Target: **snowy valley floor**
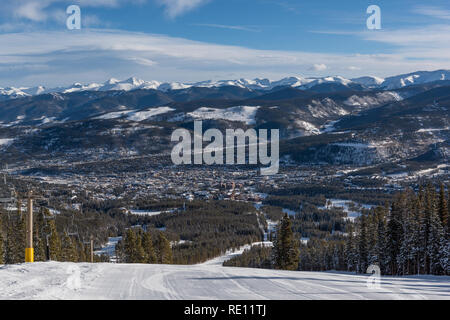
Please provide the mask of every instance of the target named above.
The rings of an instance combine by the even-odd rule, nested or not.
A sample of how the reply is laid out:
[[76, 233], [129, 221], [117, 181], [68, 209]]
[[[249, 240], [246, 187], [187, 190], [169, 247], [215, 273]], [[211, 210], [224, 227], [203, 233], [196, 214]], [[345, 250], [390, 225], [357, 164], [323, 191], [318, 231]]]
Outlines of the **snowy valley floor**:
[[160, 265], [63, 263], [53, 262], [0, 266], [0, 299], [194, 299], [249, 299], [253, 300], [268, 299], [399, 299], [450, 299], [450, 277], [424, 276], [398, 277], [382, 277], [380, 289], [369, 289], [366, 284], [367, 276], [343, 273], [321, 272], [295, 272], [223, 267], [217, 261], [204, 264], [191, 266]]

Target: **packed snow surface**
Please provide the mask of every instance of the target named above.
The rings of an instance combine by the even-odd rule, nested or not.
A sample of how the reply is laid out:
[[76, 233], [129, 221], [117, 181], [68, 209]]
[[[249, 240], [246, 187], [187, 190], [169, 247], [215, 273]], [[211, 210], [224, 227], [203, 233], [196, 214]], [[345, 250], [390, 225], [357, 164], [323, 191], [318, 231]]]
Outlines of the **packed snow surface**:
[[207, 300], [220, 299], [260, 300], [269, 299], [296, 299], [300, 300], [321, 299], [450, 299], [450, 277], [434, 276], [381, 277], [380, 288], [368, 288], [367, 283], [368, 276], [333, 272], [304, 272], [225, 267], [215, 264], [210, 265], [206, 264], [190, 266], [172, 265], [119, 264], [101, 263], [96, 264], [76, 263], [41, 262], [30, 264], [9, 265], [0, 267], [0, 299], [179, 299]]
[[244, 251], [249, 249], [254, 246], [261, 246], [272, 247], [273, 243], [270, 241], [266, 241], [262, 242], [256, 242], [242, 246], [239, 249], [235, 250], [228, 250], [222, 255], [212, 259], [198, 265], [208, 265], [212, 266], [213, 265], [222, 266], [224, 262], [241, 255]]

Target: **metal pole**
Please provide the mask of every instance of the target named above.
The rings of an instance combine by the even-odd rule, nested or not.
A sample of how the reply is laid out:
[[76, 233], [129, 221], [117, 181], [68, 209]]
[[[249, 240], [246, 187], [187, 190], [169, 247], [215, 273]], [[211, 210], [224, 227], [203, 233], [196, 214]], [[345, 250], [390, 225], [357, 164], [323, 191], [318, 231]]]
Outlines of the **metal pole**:
[[47, 261], [50, 261], [51, 260], [50, 253], [49, 239], [49, 235], [47, 233], [46, 238], [46, 251]]
[[26, 233], [26, 239], [25, 258], [25, 262], [30, 262], [30, 263], [34, 262], [34, 258], [33, 237], [33, 206], [32, 193], [31, 190], [28, 194], [28, 210], [27, 214]]
[[94, 263], [94, 241], [91, 237], [90, 244], [90, 259], [91, 263]]

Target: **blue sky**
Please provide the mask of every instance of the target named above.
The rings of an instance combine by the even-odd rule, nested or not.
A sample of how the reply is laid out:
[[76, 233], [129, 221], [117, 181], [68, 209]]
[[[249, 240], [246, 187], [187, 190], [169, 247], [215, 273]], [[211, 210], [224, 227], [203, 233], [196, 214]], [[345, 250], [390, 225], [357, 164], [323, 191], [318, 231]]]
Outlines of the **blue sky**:
[[[0, 1], [3, 2], [0, 14], [0, 86], [28, 86], [42, 84], [48, 86], [65, 85], [75, 82], [101, 82], [112, 77], [121, 79], [134, 76], [147, 80], [170, 81], [196, 81], [210, 79], [224, 79], [265, 77], [341, 75], [347, 77], [373, 75], [382, 77], [419, 70], [450, 69], [450, 5], [448, 0], [417, 1], [413, 0], [366, 1], [356, 0], [341, 1], [271, 0], [34, 0]], [[72, 4], [80, 5], [82, 13], [82, 30], [67, 30], [65, 24], [67, 16], [65, 9]], [[365, 11], [373, 3], [381, 8], [382, 30], [367, 30], [366, 19], [370, 16]]]

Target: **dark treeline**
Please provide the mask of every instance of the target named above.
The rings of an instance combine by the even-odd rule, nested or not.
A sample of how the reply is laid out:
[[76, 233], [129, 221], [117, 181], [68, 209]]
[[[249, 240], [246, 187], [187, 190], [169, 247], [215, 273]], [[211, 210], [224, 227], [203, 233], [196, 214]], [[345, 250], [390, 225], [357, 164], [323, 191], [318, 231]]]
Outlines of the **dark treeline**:
[[449, 218], [448, 200], [443, 186], [439, 187], [441, 192], [437, 193], [434, 187], [428, 186], [425, 190], [421, 188], [418, 193], [407, 191], [396, 196], [390, 208], [386, 207], [378, 207], [368, 215], [362, 215], [356, 224], [354, 231], [350, 230], [345, 246], [345, 254], [348, 271], [365, 272], [369, 265], [376, 264], [380, 267], [382, 274], [397, 275], [420, 274], [450, 274], [450, 260]]
[[[378, 265], [384, 275], [406, 275], [419, 274], [450, 275], [450, 245], [449, 196], [445, 193], [445, 189], [442, 185], [438, 193], [432, 185], [426, 188], [422, 188], [416, 193], [412, 191], [406, 191], [395, 196], [390, 205], [381, 206], [365, 212], [352, 224], [347, 225], [347, 233], [338, 236], [325, 238], [312, 238], [305, 244], [299, 244], [299, 257], [298, 270], [311, 271], [337, 270], [364, 273], [370, 265]], [[273, 256], [269, 248], [252, 248], [239, 257], [224, 263], [231, 266], [274, 267], [274, 260], [268, 263], [267, 258]]]
[[[45, 208], [41, 208], [40, 212], [35, 213], [35, 218], [33, 224], [33, 234], [34, 256], [34, 261], [45, 261], [49, 260], [58, 261], [81, 262], [86, 262], [90, 261], [90, 245], [83, 242], [78, 235], [69, 234], [68, 231], [58, 232], [54, 217]], [[0, 215], [0, 264], [10, 264], [23, 263], [25, 260], [25, 238], [26, 230], [25, 213], [21, 212], [19, 200], [17, 211], [5, 213]], [[105, 261], [106, 257], [94, 256], [96, 262], [101, 261]]]
[[238, 267], [261, 268], [270, 269], [273, 267], [272, 260], [272, 248], [267, 246], [256, 245], [250, 249], [244, 250], [241, 256], [234, 257], [228, 260], [223, 263], [224, 266], [234, 267]]
[[[148, 230], [154, 237], [153, 242], [158, 241], [162, 235], [168, 242], [172, 258], [164, 263], [191, 264], [202, 262], [220, 255], [232, 248], [237, 248], [245, 244], [261, 240], [263, 236], [254, 206], [248, 203], [231, 201], [194, 201], [186, 203], [178, 201], [158, 202], [151, 200], [141, 200], [138, 206], [156, 210], [171, 210], [156, 216], [144, 216], [127, 214], [124, 208], [126, 204], [121, 201], [102, 201], [84, 200], [80, 210], [68, 209], [53, 199], [51, 206], [59, 211], [51, 214], [45, 206], [36, 206], [40, 211], [34, 213], [34, 234], [35, 262], [48, 260], [81, 262], [90, 260], [90, 239], [92, 236], [98, 249], [101, 243], [107, 243], [108, 237], [122, 236], [124, 240], [119, 246], [119, 262], [148, 262], [153, 260], [137, 259], [135, 255], [128, 256], [120, 247], [128, 237], [128, 230], [137, 228]], [[18, 210], [0, 211], [0, 262], [11, 263], [23, 263], [25, 248], [25, 212], [21, 212], [22, 205], [19, 199]], [[137, 251], [141, 252], [139, 242], [143, 243], [142, 234], [136, 233]], [[109, 258], [94, 256], [96, 260], [105, 261]], [[157, 243], [151, 243], [157, 248]], [[49, 244], [47, 249], [47, 238]]]
[[137, 228], [129, 228], [126, 232], [124, 237], [116, 246], [116, 250], [117, 262], [122, 263], [127, 263], [172, 264], [173, 260], [171, 245], [169, 241], [162, 232], [158, 232], [154, 238], [149, 231], [145, 232], [139, 227]]
[[[173, 247], [174, 263], [179, 264], [190, 264], [199, 263], [218, 256], [224, 253], [231, 248], [238, 248], [243, 245], [262, 240], [263, 233], [259, 226], [258, 220], [254, 206], [249, 203], [229, 201], [204, 201], [201, 206], [197, 206], [175, 214], [155, 217], [155, 222], [163, 223], [166, 228], [171, 232], [178, 234], [184, 242]], [[157, 220], [163, 218], [164, 221]]]
[[326, 202], [325, 196], [321, 195], [314, 196], [298, 195], [293, 195], [285, 196], [278, 195], [274, 196], [270, 196], [265, 199], [264, 203], [272, 206], [276, 206], [290, 209], [296, 211], [300, 209], [304, 204], [312, 204], [316, 206], [324, 206]]
[[347, 214], [340, 209], [331, 207], [326, 210], [321, 210], [314, 206], [305, 205], [302, 211], [295, 214], [295, 219], [293, 219], [293, 229], [295, 233], [299, 234], [300, 237], [309, 238], [316, 238], [327, 239], [334, 238], [330, 235], [337, 235], [340, 233], [344, 233], [350, 223], [346, 218]]
[[[236, 248], [249, 243], [261, 240], [263, 235], [258, 223], [258, 219], [253, 205], [242, 202], [220, 201], [189, 202], [185, 210], [181, 209], [170, 213], [165, 213], [146, 219], [146, 224], [141, 227], [130, 228], [125, 233], [124, 238], [116, 247], [119, 262], [136, 263], [195, 264], [217, 257], [232, 248]], [[170, 250], [170, 253], [162, 253]]]
[[356, 189], [351, 189], [346, 185], [339, 181], [327, 181], [326, 187], [324, 184], [314, 184], [296, 185], [291, 187], [276, 189], [270, 187], [262, 188], [258, 191], [272, 195], [263, 201], [265, 204], [276, 205], [294, 210], [297, 210], [301, 204], [307, 203], [319, 206], [325, 205], [326, 199], [340, 199], [349, 200], [364, 204], [382, 205], [387, 201], [392, 201], [392, 195], [381, 189], [366, 189], [362, 188]]
[[299, 263], [299, 245], [298, 240], [295, 239], [294, 233], [292, 230], [292, 221], [286, 213], [281, 220], [277, 228], [276, 237], [273, 242], [273, 248], [268, 246], [258, 245], [244, 251], [242, 255], [236, 256], [229, 260], [224, 262], [224, 266], [242, 267], [263, 268], [286, 270], [297, 270]]
[[293, 227], [294, 232], [305, 238], [330, 238], [331, 234], [345, 233], [349, 222], [346, 218], [347, 214], [340, 208], [335, 208], [331, 206], [327, 206], [327, 200], [323, 197], [313, 197], [311, 202], [305, 197], [293, 196], [291, 198], [269, 197], [268, 202], [277, 206], [266, 205], [261, 208], [266, 218], [274, 221], [278, 221], [283, 217], [282, 208], [287, 208], [295, 211], [295, 219], [292, 219]]

